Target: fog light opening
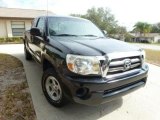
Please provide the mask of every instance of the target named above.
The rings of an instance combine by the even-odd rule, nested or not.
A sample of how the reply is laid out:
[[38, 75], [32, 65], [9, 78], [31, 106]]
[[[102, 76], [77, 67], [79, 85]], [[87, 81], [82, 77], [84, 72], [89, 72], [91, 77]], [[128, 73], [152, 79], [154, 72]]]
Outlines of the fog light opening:
[[78, 97], [82, 99], [83, 99], [87, 98], [89, 91], [89, 89], [87, 88], [79, 88], [76, 92], [77, 97]]

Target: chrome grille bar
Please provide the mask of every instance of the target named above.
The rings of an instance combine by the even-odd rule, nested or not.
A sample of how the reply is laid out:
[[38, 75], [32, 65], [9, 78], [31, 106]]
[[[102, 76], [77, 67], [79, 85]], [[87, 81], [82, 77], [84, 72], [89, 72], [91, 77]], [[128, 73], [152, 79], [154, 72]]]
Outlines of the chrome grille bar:
[[135, 67], [135, 69], [140, 68], [141, 64], [141, 57], [139, 56], [127, 56], [129, 57], [117, 58], [114, 59], [114, 57], [110, 62], [108, 72], [107, 74], [115, 74], [122, 73], [126, 71], [125, 69], [124, 67], [125, 63], [125, 62], [128, 58], [131, 62], [131, 63], [130, 67], [127, 71], [133, 70]]
[[[107, 55], [102, 57], [98, 57], [101, 62], [100, 61], [101, 69], [102, 77], [105, 77], [115, 75], [125, 74], [130, 71], [132, 71], [136, 69], [140, 69], [141, 68], [142, 60], [142, 53], [139, 51], [136, 51], [132, 52], [117, 52], [105, 54]], [[130, 67], [126, 69], [126, 60], [130, 60]]]
[[[124, 60], [120, 60], [122, 61], [115, 61], [110, 63], [110, 67], [119, 66], [124, 64]], [[135, 59], [131, 59], [131, 63], [141, 62], [140, 61], [140, 59], [138, 58], [133, 58]]]
[[[114, 68], [109, 68], [108, 72], [115, 72], [120, 71], [124, 71], [124, 67], [116, 67]], [[135, 63], [137, 64], [133, 64], [131, 65], [131, 69], [136, 67], [140, 65], [140, 63]]]

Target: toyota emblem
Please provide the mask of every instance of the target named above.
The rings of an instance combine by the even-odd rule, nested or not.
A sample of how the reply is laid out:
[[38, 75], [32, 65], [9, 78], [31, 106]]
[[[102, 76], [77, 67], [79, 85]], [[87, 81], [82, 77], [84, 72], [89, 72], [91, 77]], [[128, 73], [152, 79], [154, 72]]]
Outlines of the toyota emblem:
[[131, 67], [131, 60], [129, 59], [125, 59], [124, 62], [124, 71], [126, 71], [130, 69]]

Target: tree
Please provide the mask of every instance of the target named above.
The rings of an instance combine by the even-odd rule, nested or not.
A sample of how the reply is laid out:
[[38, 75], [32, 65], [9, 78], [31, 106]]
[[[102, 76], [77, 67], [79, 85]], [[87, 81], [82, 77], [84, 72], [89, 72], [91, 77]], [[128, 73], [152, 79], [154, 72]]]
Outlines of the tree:
[[156, 23], [158, 24], [153, 24], [152, 27], [151, 33], [160, 33], [160, 23]]
[[145, 22], [138, 22], [133, 26], [135, 27], [133, 31], [135, 32], [139, 32], [141, 34], [139, 35], [144, 35], [144, 36], [148, 33], [150, 33], [152, 29], [151, 24], [149, 24]]
[[87, 10], [87, 13], [85, 15], [75, 14], [71, 14], [72, 16], [81, 17], [87, 19], [91, 21], [98, 26], [101, 30], [105, 30], [110, 34], [115, 34], [117, 31], [117, 27], [120, 27], [117, 24], [117, 20], [116, 22], [115, 18], [113, 14], [112, 15], [109, 9], [107, 8], [101, 8], [103, 7], [97, 8], [93, 7], [93, 8]]
[[116, 29], [116, 33], [120, 34], [124, 34], [127, 33], [126, 27], [122, 26], [117, 26]]

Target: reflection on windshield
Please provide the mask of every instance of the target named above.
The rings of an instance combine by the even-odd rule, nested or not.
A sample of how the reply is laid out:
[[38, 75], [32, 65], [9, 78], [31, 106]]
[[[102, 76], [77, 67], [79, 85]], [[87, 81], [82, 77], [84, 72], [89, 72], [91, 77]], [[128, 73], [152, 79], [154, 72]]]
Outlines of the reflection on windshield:
[[49, 27], [49, 35], [52, 36], [73, 36], [77, 37], [78, 36], [95, 37], [104, 37], [103, 33], [91, 22], [87, 20], [80, 19], [74, 18], [55, 17], [51, 18], [50, 17], [48, 21]]

